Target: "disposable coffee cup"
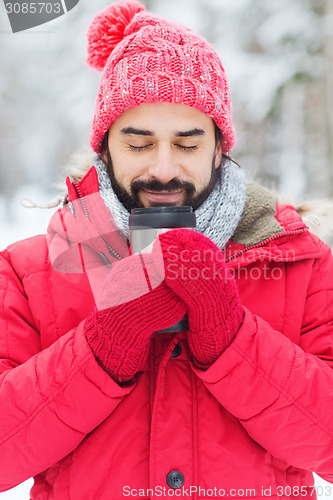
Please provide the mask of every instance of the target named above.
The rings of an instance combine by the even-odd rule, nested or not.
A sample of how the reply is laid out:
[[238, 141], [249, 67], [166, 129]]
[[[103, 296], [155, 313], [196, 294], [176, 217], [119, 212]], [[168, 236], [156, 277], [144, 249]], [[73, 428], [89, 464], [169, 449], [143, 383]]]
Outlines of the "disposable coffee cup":
[[[163, 233], [171, 229], [182, 228], [194, 229], [196, 226], [196, 217], [191, 206], [170, 206], [162, 207], [141, 208], [132, 209], [129, 219], [130, 238], [131, 250], [133, 254], [138, 254], [144, 252], [150, 252], [154, 242], [158, 235]], [[188, 330], [188, 319], [186, 314], [182, 319], [173, 325], [165, 329], [158, 332], [176, 332]]]

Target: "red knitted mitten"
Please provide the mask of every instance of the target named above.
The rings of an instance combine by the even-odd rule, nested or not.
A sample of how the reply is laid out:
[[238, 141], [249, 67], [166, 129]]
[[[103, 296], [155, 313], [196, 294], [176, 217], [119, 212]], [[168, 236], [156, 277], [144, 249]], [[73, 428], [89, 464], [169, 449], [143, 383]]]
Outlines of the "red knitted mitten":
[[[114, 266], [104, 284], [99, 297], [96, 301], [97, 307], [87, 319], [85, 325], [85, 334], [88, 342], [102, 368], [119, 384], [130, 381], [138, 371], [142, 369], [148, 355], [150, 339], [153, 332], [170, 326], [181, 319], [186, 314], [187, 308], [184, 302], [161, 280], [160, 275], [156, 270], [156, 262], [152, 263], [151, 254], [144, 254], [143, 256], [135, 255], [125, 258]], [[145, 263], [143, 268], [143, 258]]]
[[196, 363], [201, 369], [206, 369], [218, 358], [234, 339], [243, 321], [244, 309], [241, 303], [236, 282], [226, 265], [223, 254], [211, 240], [198, 232], [186, 229], [176, 229], [167, 232], [159, 236], [159, 242], [155, 241], [153, 253], [158, 251], [158, 242], [161, 246], [165, 265], [165, 283], [188, 305], [189, 325], [188, 341]]

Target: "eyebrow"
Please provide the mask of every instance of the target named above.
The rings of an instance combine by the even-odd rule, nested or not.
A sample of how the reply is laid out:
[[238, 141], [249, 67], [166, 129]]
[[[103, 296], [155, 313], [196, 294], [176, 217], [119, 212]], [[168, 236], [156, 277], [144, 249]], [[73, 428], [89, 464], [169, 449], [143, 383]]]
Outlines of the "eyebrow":
[[179, 131], [175, 133], [175, 136], [180, 137], [185, 137], [200, 136], [205, 135], [205, 131], [202, 129], [195, 128], [190, 130], [184, 131]]
[[138, 129], [133, 127], [128, 127], [121, 129], [121, 133], [127, 135], [139, 135], [148, 136], [152, 136], [155, 134], [151, 131], [142, 129]]
[[[126, 127], [120, 130], [120, 132], [125, 135], [132, 135], [151, 136], [155, 136], [154, 132], [150, 131], [151, 130], [140, 129], [133, 127]], [[189, 130], [183, 131], [176, 131], [174, 135], [177, 137], [186, 137], [201, 136], [205, 135], [205, 131], [202, 129], [194, 128]]]

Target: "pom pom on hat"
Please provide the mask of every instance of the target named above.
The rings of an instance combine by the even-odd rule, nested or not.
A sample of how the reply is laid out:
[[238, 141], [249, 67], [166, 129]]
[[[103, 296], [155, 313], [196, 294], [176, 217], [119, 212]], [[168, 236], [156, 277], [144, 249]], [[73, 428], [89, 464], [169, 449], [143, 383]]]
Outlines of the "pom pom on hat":
[[101, 71], [104, 68], [108, 58], [116, 46], [124, 37], [124, 32], [127, 26], [136, 14], [146, 9], [141, 3], [136, 0], [123, 0], [110, 5], [96, 15], [91, 22], [88, 28], [87, 35], [88, 43], [87, 54], [87, 62], [90, 67]]
[[93, 19], [88, 28], [88, 53], [87, 62], [93, 68], [103, 71], [96, 102], [95, 112], [90, 135], [90, 145], [97, 154], [101, 152], [104, 138], [106, 133], [114, 121], [126, 110], [145, 103], [167, 102], [187, 105], [198, 109], [212, 118], [221, 131], [223, 153], [229, 152], [235, 140], [231, 114], [231, 106], [230, 93], [226, 76], [221, 61], [213, 47], [204, 39], [187, 28], [146, 11], [143, 5], [136, 0], [119, 0], [98, 13]]

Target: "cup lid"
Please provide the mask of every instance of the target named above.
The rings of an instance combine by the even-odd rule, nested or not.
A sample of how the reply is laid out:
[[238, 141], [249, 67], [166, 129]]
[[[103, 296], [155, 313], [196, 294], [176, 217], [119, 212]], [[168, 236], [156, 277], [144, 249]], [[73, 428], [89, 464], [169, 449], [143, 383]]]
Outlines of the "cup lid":
[[129, 217], [129, 226], [130, 230], [149, 228], [167, 228], [196, 227], [196, 216], [191, 206], [157, 206], [159, 207], [139, 208], [133, 208]]

